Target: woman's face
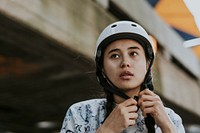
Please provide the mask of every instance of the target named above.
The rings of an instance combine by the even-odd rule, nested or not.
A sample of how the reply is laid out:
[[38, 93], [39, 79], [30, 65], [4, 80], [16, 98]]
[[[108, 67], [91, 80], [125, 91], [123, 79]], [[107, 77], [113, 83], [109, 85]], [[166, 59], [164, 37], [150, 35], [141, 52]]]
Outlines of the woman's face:
[[103, 66], [104, 68], [104, 72], [113, 84], [125, 92], [125, 93], [134, 89], [140, 89], [140, 86], [143, 81], [147, 71], [148, 66], [146, 60], [144, 51], [141, 45], [137, 42], [133, 40], [129, 39], [123, 39], [112, 42], [106, 49], [105, 49]]

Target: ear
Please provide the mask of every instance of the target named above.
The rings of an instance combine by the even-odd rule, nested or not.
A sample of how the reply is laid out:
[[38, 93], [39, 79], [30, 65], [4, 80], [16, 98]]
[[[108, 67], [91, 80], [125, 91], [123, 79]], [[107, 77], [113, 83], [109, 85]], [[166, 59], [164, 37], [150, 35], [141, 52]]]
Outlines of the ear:
[[150, 61], [147, 61], [146, 64], [146, 69], [147, 71], [150, 65]]

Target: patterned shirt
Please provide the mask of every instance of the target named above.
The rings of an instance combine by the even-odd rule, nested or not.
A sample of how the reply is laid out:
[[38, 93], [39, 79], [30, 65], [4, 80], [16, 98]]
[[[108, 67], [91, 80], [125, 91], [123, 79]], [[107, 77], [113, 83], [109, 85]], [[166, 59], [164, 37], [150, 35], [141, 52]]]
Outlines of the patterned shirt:
[[[68, 110], [64, 119], [62, 127], [60, 133], [95, 133], [98, 128], [103, 122], [105, 118], [106, 114], [106, 109], [105, 107], [106, 103], [106, 99], [93, 99], [91, 100], [84, 101], [77, 103], [73, 104]], [[141, 110], [138, 110], [138, 117], [136, 120], [136, 124], [127, 128], [122, 132], [124, 133], [148, 133], [145, 125], [144, 118], [142, 114]], [[170, 109], [165, 107], [167, 113], [169, 117], [177, 131], [177, 133], [186, 133], [182, 124], [182, 120], [179, 115], [177, 115], [174, 111]], [[162, 133], [160, 128], [156, 126], [155, 125], [156, 131], [156, 133]]]

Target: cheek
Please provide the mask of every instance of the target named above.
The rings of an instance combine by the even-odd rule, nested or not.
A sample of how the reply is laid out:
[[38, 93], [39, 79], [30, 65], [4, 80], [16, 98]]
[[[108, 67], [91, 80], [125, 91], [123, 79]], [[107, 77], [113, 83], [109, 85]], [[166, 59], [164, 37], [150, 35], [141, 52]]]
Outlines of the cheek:
[[112, 80], [109, 78], [116, 77], [113, 75], [115, 75], [117, 71], [116, 70], [116, 64], [110, 61], [104, 61], [104, 67], [103, 65], [104, 71], [104, 72], [109, 79]]
[[103, 69], [106, 75], [108, 76], [109, 73], [112, 69], [112, 64], [110, 62], [106, 61], [104, 61]]
[[139, 62], [137, 68], [139, 69], [136, 71], [142, 75], [146, 75], [146, 74], [148, 67], [146, 63], [147, 62], [141, 62], [140, 64]]

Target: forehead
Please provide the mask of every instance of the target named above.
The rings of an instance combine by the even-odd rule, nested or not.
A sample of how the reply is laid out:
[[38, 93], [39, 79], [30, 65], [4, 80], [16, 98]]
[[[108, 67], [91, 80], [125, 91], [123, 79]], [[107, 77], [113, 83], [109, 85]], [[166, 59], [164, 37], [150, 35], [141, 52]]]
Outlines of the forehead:
[[117, 49], [115, 48], [120, 49], [126, 49], [132, 47], [137, 47], [142, 50], [143, 50], [142, 45], [141, 47], [141, 43], [140, 45], [137, 41], [130, 39], [122, 39], [114, 41], [107, 46], [105, 50], [106, 51], [108, 51], [112, 49]]

